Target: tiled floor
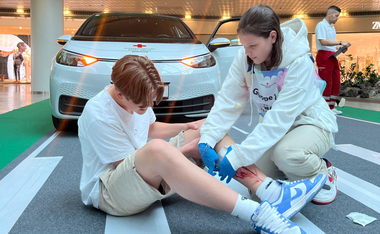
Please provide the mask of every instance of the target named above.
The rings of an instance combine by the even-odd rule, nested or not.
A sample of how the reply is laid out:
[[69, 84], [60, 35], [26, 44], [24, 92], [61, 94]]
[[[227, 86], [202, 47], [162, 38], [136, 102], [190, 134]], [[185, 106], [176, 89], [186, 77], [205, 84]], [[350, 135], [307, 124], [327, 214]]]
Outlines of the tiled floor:
[[2, 114], [31, 104], [50, 98], [49, 93], [31, 93], [31, 84], [0, 84], [0, 114]]
[[[49, 98], [49, 93], [31, 93], [31, 84], [0, 84], [0, 114], [8, 112], [14, 109], [17, 109]], [[380, 100], [371, 100], [367, 99], [367, 100], [354, 101], [351, 99], [346, 101], [346, 106], [371, 110], [380, 111]]]
[[346, 106], [348, 106], [356, 108], [366, 109], [371, 110], [380, 111], [380, 100], [376, 100], [376, 99], [374, 100], [370, 100], [366, 101], [362, 100], [360, 102], [354, 101], [346, 101]]

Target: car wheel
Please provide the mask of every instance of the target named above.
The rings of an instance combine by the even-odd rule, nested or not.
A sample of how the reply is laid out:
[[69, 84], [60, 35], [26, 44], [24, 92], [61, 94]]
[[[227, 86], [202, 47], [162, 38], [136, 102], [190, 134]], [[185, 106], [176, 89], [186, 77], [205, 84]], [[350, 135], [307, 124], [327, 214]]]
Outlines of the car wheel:
[[56, 130], [61, 131], [77, 131], [77, 120], [59, 119], [53, 116], [52, 117], [53, 124]]

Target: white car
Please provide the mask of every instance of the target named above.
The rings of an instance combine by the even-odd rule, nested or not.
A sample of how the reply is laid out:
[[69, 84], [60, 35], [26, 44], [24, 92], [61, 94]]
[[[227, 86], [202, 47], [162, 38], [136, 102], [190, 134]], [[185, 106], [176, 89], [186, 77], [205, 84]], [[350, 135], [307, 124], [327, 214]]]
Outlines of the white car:
[[[212, 41], [210, 39], [207, 47], [198, 40], [188, 26], [178, 18], [158, 15], [144, 14], [106, 13], [108, 14], [95, 14], [89, 17], [78, 30], [74, 36], [64, 35], [57, 39], [58, 43], [64, 45], [53, 60], [50, 76], [50, 101], [54, 126], [59, 130], [65, 130], [79, 118], [87, 101], [111, 83], [110, 76], [114, 63], [119, 59], [128, 54], [146, 56], [153, 61], [165, 84], [164, 98], [159, 105], [154, 105], [153, 110], [158, 118], [173, 117], [179, 116], [190, 118], [197, 118], [206, 117], [212, 107], [218, 92], [227, 74], [230, 65], [236, 53], [240, 46], [231, 46], [229, 38], [218, 38]], [[231, 35], [223, 33], [224, 36], [236, 39], [236, 27], [233, 29]], [[238, 19], [223, 20], [224, 23], [232, 22], [236, 23]], [[220, 27], [221, 22], [211, 37], [213, 38]]]

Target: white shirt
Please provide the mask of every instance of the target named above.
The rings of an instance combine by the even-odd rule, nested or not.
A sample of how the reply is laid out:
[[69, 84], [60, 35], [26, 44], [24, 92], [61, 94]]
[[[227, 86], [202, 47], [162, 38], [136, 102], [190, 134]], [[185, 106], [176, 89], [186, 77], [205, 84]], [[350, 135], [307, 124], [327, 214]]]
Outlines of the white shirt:
[[328, 23], [326, 19], [323, 19], [323, 21], [319, 22], [316, 27], [315, 31], [316, 43], [318, 52], [320, 50], [331, 51], [335, 52], [336, 50], [336, 46], [322, 46], [319, 40], [321, 39], [326, 40], [336, 41], [336, 33], [335, 29], [333, 25]]
[[127, 157], [133, 152], [145, 145], [147, 141], [149, 128], [150, 124], [154, 123], [156, 119], [152, 108], [148, 108], [142, 116], [135, 113], [131, 114], [119, 106], [110, 95], [107, 90], [112, 86], [107, 86], [104, 90], [88, 101], [81, 116], [78, 121], [78, 134], [81, 144], [83, 162], [80, 188], [82, 195], [82, 200], [84, 204], [93, 206], [98, 208], [99, 190], [99, 176], [111, 168], [114, 168], [113, 162], [119, 161]]

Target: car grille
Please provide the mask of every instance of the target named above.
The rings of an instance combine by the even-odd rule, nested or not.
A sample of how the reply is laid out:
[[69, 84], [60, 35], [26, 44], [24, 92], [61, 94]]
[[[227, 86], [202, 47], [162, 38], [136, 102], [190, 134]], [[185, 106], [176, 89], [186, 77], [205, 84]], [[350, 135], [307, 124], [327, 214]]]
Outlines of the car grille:
[[[162, 100], [159, 105], [154, 105], [153, 109], [157, 117], [158, 116], [165, 116], [169, 115], [176, 116], [181, 116], [199, 114], [208, 113], [211, 109], [214, 103], [214, 95], [206, 95], [208, 96], [199, 97], [191, 99], [186, 100], [168, 101]], [[84, 107], [88, 100], [71, 96], [61, 95], [59, 99], [59, 113], [66, 115], [80, 116], [83, 111]]]
[[70, 96], [62, 95], [61, 95], [59, 99], [59, 112], [62, 114], [67, 115], [80, 116], [83, 111], [85, 104], [87, 103], [88, 99], [84, 99]]
[[[80, 97], [84, 99], [89, 99], [96, 95], [100, 90], [93, 88], [89, 87], [83, 88], [80, 86], [76, 84], [72, 83], [61, 83], [59, 89], [59, 93], [64, 94], [65, 94], [70, 97]], [[105, 83], [104, 87], [106, 85]]]
[[164, 116], [168, 115], [177, 116], [191, 115], [196, 114], [208, 113], [211, 109], [214, 103], [214, 95], [206, 95], [208, 96], [199, 97], [185, 100], [169, 101], [162, 100], [158, 105], [154, 105], [153, 109], [157, 117], [158, 116]]

